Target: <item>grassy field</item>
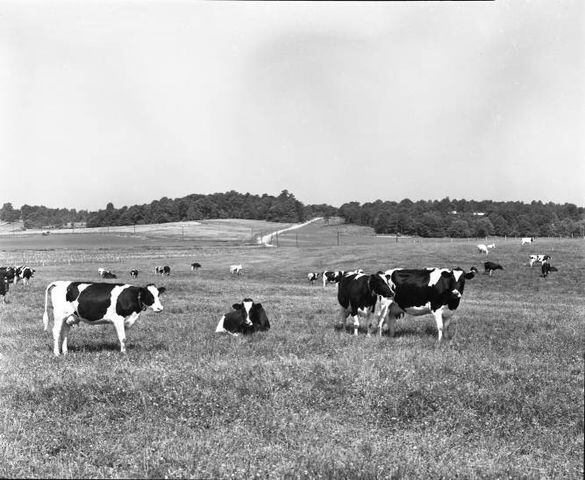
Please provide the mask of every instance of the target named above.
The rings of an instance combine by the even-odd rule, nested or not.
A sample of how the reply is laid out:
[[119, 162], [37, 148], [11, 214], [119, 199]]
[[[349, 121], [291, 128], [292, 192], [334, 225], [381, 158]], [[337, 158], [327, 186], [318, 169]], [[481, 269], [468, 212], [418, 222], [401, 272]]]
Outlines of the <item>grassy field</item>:
[[[335, 287], [308, 286], [305, 273], [326, 268], [378, 270], [398, 266], [480, 266], [486, 257], [476, 253], [475, 242], [427, 241], [423, 243], [374, 237], [358, 229], [344, 232], [342, 245], [294, 247], [302, 231], [290, 234], [281, 248], [193, 245], [170, 238], [120, 245], [103, 236], [98, 244], [43, 250], [30, 243], [24, 250], [8, 246], [0, 252], [3, 265], [43, 257], [32, 285], [12, 288], [0, 310], [0, 477], [296, 478], [583, 478], [583, 413], [585, 288], [582, 273], [585, 257], [583, 240], [539, 240], [532, 247], [520, 247], [518, 241], [497, 241], [488, 258], [505, 266], [491, 277], [481, 274], [467, 283], [463, 300], [455, 317], [456, 335], [438, 346], [432, 316], [400, 319], [395, 338], [357, 336], [333, 328], [339, 316]], [[146, 313], [127, 334], [128, 355], [121, 355], [113, 326], [74, 328], [70, 335], [70, 355], [54, 359], [51, 334], [42, 330], [44, 287], [55, 279], [96, 280], [98, 266], [110, 267], [128, 282], [130, 267], [142, 270], [138, 283], [154, 282], [167, 287], [162, 314]], [[213, 334], [219, 317], [246, 295], [264, 304], [273, 329], [252, 337], [238, 338]], [[560, 271], [541, 279], [539, 267], [528, 267], [529, 253], [549, 253]], [[303, 235], [313, 235], [312, 245], [321, 237], [336, 238], [337, 227], [311, 225]], [[151, 268], [162, 260], [173, 268], [169, 278], [155, 277]], [[244, 276], [229, 276], [228, 264], [243, 263]], [[204, 267], [194, 274], [187, 265], [198, 260]]]

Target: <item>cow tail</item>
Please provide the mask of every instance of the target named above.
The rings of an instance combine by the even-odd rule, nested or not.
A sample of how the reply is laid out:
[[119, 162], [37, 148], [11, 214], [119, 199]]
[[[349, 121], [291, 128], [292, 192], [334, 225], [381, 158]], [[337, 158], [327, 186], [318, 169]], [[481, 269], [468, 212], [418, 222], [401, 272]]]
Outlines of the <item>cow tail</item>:
[[45, 292], [45, 307], [43, 317], [44, 330], [46, 331], [48, 330], [49, 320], [49, 316], [47, 311], [48, 301], [48, 296], [52, 288], [56, 286], [56, 282], [52, 282], [54, 283], [49, 284]]

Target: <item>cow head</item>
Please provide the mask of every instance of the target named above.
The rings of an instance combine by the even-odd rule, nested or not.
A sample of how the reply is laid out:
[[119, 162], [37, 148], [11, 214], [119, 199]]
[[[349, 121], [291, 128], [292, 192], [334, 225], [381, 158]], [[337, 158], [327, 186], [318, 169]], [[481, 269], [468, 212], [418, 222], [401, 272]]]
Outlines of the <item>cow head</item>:
[[154, 284], [149, 284], [145, 287], [140, 288], [138, 299], [143, 309], [150, 307], [155, 312], [161, 312], [164, 308], [160, 301], [159, 296], [166, 291], [166, 288], [164, 287], [157, 288]]
[[232, 307], [233, 309], [241, 312], [242, 316], [242, 323], [245, 333], [250, 332], [269, 330], [270, 326], [266, 313], [261, 303], [256, 303], [250, 298], [245, 298], [241, 303], [233, 304]]
[[443, 271], [442, 276], [447, 282], [449, 286], [447, 292], [448, 297], [447, 302], [449, 309], [453, 310], [457, 308], [459, 304], [464, 291], [465, 284], [465, 280], [471, 280], [478, 271], [476, 267], [472, 266], [469, 272], [466, 272], [459, 267], [456, 268], [451, 271]]

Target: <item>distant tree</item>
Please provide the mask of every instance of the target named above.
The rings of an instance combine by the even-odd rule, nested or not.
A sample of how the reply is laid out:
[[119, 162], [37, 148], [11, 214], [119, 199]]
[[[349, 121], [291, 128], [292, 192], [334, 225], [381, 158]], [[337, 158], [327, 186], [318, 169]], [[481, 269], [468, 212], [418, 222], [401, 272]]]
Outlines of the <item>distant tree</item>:
[[21, 214], [20, 211], [13, 208], [12, 203], [5, 203], [0, 210], [0, 220], [7, 222], [14, 222], [20, 219]]

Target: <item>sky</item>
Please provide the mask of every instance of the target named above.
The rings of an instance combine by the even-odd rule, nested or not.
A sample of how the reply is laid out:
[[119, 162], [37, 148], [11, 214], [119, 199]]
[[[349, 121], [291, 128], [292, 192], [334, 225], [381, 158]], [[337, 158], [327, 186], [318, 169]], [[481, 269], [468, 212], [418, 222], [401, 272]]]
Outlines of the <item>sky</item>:
[[500, 0], [493, 2], [268, 2], [114, 1], [0, 1], [0, 204], [11, 202], [16, 209], [25, 204], [93, 210], [151, 202], [156, 199], [230, 191], [277, 195], [286, 188], [305, 204], [383, 201], [450, 199], [570, 203], [585, 207], [585, 3], [581, 0]]

